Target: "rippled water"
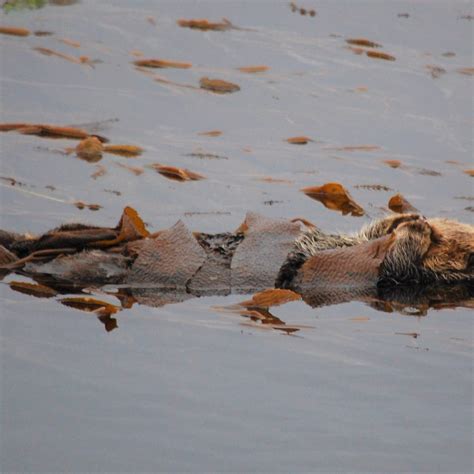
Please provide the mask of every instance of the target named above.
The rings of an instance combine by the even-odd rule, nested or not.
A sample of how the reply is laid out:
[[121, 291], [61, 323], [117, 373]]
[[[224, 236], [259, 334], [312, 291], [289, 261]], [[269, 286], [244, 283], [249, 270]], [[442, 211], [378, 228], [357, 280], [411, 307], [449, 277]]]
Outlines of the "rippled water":
[[[472, 66], [472, 25], [469, 2], [308, 2], [298, 6], [317, 9], [315, 18], [292, 12], [287, 2], [82, 1], [66, 7], [50, 6], [1, 14], [0, 24], [54, 32], [53, 36], [1, 37], [1, 121], [86, 125], [101, 122], [100, 132], [113, 142], [135, 144], [146, 149], [142, 157], [130, 159], [107, 154], [95, 165], [61, 153], [78, 142], [10, 133], [1, 134], [1, 176], [15, 179], [20, 185], [1, 179], [1, 228], [39, 233], [68, 221], [115, 226], [125, 205], [134, 206], [153, 231], [171, 226], [180, 218], [193, 230], [216, 232], [236, 230], [249, 209], [272, 217], [305, 217], [324, 229], [349, 231], [384, 213], [390, 196], [399, 191], [425, 215], [451, 217], [472, 223], [473, 185], [465, 170], [472, 169], [472, 77], [456, 70]], [[472, 312], [467, 309], [428, 309], [424, 316], [379, 311], [359, 301], [313, 309], [298, 301], [271, 310], [275, 317], [303, 329], [290, 336], [255, 324], [248, 318], [214, 309], [243, 300], [243, 295], [196, 298], [158, 308], [138, 304], [117, 314], [118, 328], [108, 333], [95, 316], [43, 299], [37, 299], [12, 291], [6, 283], [19, 277], [8, 276], [1, 286], [1, 471], [345, 471], [468, 472], [472, 470], [472, 355]], [[193, 68], [156, 70], [163, 78], [196, 87], [203, 76], [228, 80], [242, 87], [236, 94], [220, 95], [158, 82], [133, 68], [134, 50], [153, 57], [193, 63]], [[299, 189], [332, 181], [342, 182], [367, 213], [364, 217], [343, 216], [306, 197]], [[206, 18], [218, 22], [223, 16], [243, 30], [201, 32], [177, 27], [178, 18]], [[364, 37], [382, 44], [382, 50], [396, 57], [394, 62], [354, 54], [344, 41], [352, 37]], [[156, 162], [186, 168], [206, 176], [206, 180], [182, 183], [169, 180], [145, 166]], [[99, 60], [93, 67], [39, 54], [33, 47], [46, 47], [69, 55]], [[265, 64], [271, 69], [261, 74], [243, 74], [236, 67]], [[304, 134], [315, 140], [303, 146], [287, 144], [284, 139]], [[78, 210], [71, 203], [79, 200], [104, 206], [98, 211]], [[356, 187], [367, 183], [388, 186], [392, 191], [377, 191]], [[137, 177], [119, 164], [143, 167], [145, 172]], [[199, 131], [223, 130], [220, 137], [201, 136]], [[374, 150], [350, 151], [343, 147], [374, 145]], [[445, 72], [435, 79], [428, 66], [441, 67]], [[60, 37], [80, 42], [79, 49], [59, 41]], [[193, 153], [217, 154], [221, 159], [197, 158]], [[389, 159], [403, 162], [396, 170], [382, 162]], [[98, 165], [107, 173], [93, 180]], [[261, 182], [266, 176], [283, 182]]]

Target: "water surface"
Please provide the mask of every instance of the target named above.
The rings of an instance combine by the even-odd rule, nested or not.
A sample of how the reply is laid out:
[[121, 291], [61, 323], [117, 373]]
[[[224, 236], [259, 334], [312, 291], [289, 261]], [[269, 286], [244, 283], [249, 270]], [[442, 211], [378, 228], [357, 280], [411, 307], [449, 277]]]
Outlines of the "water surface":
[[[40, 233], [68, 221], [114, 226], [126, 204], [136, 208], [153, 231], [173, 225], [180, 218], [190, 229], [216, 233], [236, 230], [249, 209], [273, 217], [305, 217], [326, 230], [354, 230], [372, 218], [384, 215], [389, 197], [400, 191], [421, 213], [472, 222], [473, 184], [465, 170], [472, 169], [472, 78], [456, 70], [472, 66], [472, 25], [469, 2], [453, 1], [435, 2], [315, 2], [299, 6], [318, 10], [315, 17], [292, 12], [287, 2], [81, 1], [74, 4], [1, 14], [1, 24], [54, 32], [53, 36], [1, 37], [1, 121], [82, 125], [103, 122], [100, 132], [114, 143], [138, 144], [146, 150], [140, 158], [128, 159], [108, 154], [95, 165], [61, 153], [78, 142], [9, 133], [1, 134], [1, 174], [23, 184], [1, 180], [1, 228]], [[472, 312], [465, 308], [428, 309], [425, 316], [379, 311], [361, 301], [314, 308], [297, 301], [271, 310], [284, 323], [305, 327], [291, 335], [254, 325], [247, 317], [214, 310], [246, 298], [242, 295], [199, 297], [158, 308], [139, 304], [117, 314], [118, 328], [108, 333], [94, 315], [60, 305], [56, 300], [37, 299], [12, 291], [6, 283], [22, 278], [9, 275], [1, 286], [1, 467], [4, 472], [283, 471], [471, 472], [472, 468]], [[196, 86], [203, 76], [231, 81], [242, 88], [237, 94], [221, 95], [160, 83], [134, 69], [132, 50], [153, 57], [193, 63], [192, 69], [156, 70], [165, 79]], [[367, 213], [362, 217], [343, 216], [302, 194], [301, 187], [341, 181]], [[200, 32], [176, 26], [178, 18], [207, 18], [215, 22], [224, 17], [245, 30]], [[397, 58], [392, 62], [354, 54], [344, 41], [352, 37], [364, 37], [384, 45], [381, 49]], [[182, 183], [169, 180], [145, 166], [156, 162], [186, 168], [207, 176], [206, 180]], [[38, 46], [99, 61], [91, 67], [40, 54], [32, 49]], [[265, 64], [271, 69], [261, 74], [243, 74], [236, 67]], [[303, 134], [315, 140], [303, 146], [287, 144], [284, 139]], [[99, 211], [79, 210], [71, 204], [78, 200], [103, 205]], [[356, 186], [381, 183], [392, 191], [376, 191]], [[137, 177], [119, 164], [143, 167], [144, 173]], [[375, 150], [348, 151], [345, 146], [376, 145]], [[199, 159], [191, 153], [218, 154], [222, 159]], [[434, 79], [427, 66], [435, 66], [447, 71]], [[199, 131], [223, 130], [221, 137], [201, 136]], [[394, 170], [382, 161], [401, 160], [402, 166]], [[79, 49], [59, 41], [59, 37], [78, 41]], [[106, 174], [93, 180], [97, 165], [104, 166]], [[266, 176], [283, 182], [261, 182]], [[114, 297], [95, 294], [117, 304]]]

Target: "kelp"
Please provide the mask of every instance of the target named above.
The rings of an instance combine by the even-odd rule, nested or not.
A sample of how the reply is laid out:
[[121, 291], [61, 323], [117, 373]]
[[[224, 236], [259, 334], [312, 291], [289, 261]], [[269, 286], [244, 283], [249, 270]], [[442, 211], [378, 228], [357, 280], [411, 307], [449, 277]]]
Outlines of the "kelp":
[[347, 43], [351, 45], [367, 47], [372, 48], [378, 48], [382, 46], [382, 45], [375, 42], [367, 39], [365, 38], [350, 38], [345, 40], [346, 42]]
[[192, 181], [205, 179], [205, 176], [199, 174], [194, 172], [187, 169], [155, 163], [149, 166], [162, 175], [170, 179], [178, 181]]
[[91, 226], [80, 224], [67, 224], [47, 232], [39, 237], [34, 237], [16, 242], [11, 246], [11, 250], [23, 258], [15, 261], [11, 264], [7, 264], [8, 268], [12, 265], [17, 268], [32, 260], [47, 260], [62, 253], [74, 253], [86, 249], [102, 249], [137, 240], [147, 237], [149, 233], [144, 223], [136, 211], [130, 207], [125, 207], [119, 222], [115, 228]]
[[79, 48], [81, 46], [80, 42], [67, 38], [58, 38], [57, 40], [62, 43], [75, 48]]
[[301, 300], [301, 295], [297, 294], [290, 290], [276, 289], [268, 289], [254, 294], [251, 299], [232, 305], [221, 307], [215, 307], [216, 310], [232, 313], [237, 313], [241, 316], [249, 319], [249, 321], [241, 324], [261, 329], [269, 329], [278, 330], [288, 334], [294, 333], [304, 328], [310, 328], [310, 326], [296, 325], [293, 324], [289, 325], [286, 322], [272, 314], [269, 309], [274, 306], [282, 305], [289, 302]]
[[59, 138], [76, 139], [81, 140], [93, 136], [103, 143], [108, 142], [108, 139], [100, 135], [94, 134], [80, 128], [69, 126], [60, 126], [47, 124], [29, 123], [0, 123], [0, 132], [5, 132], [16, 131], [19, 133], [30, 135], [34, 135], [47, 138]]
[[107, 173], [107, 169], [104, 166], [100, 165], [96, 165], [96, 171], [90, 175], [94, 179], [96, 179], [103, 176]]
[[399, 168], [402, 164], [403, 163], [399, 160], [393, 159], [386, 159], [388, 160], [383, 160], [383, 163], [391, 167], [392, 168]]
[[382, 59], [382, 60], [391, 61], [395, 61], [396, 59], [395, 57], [387, 53], [379, 51], [373, 51], [369, 50], [371, 51], [366, 51], [366, 55], [371, 58]]
[[188, 63], [159, 59], [140, 59], [133, 62], [136, 66], [142, 67], [153, 68], [169, 68], [188, 69], [192, 67], [192, 63]]
[[0, 26], [0, 34], [3, 34], [13, 36], [26, 37], [30, 35], [30, 30], [24, 28], [12, 26]]
[[89, 312], [93, 312], [102, 316], [107, 315], [111, 315], [117, 313], [120, 309], [119, 307], [110, 303], [90, 297], [67, 297], [59, 300], [63, 305], [77, 309], [83, 311]]
[[307, 9], [303, 7], [299, 7], [295, 2], [290, 2], [289, 7], [290, 5], [290, 8], [293, 13], [298, 12], [303, 16], [307, 15], [307, 14], [312, 17], [315, 17], [317, 14], [316, 10], [312, 9], [307, 10]]
[[417, 212], [418, 210], [406, 200], [402, 194], [398, 193], [390, 198], [388, 204], [389, 209], [395, 212], [400, 213], [404, 213]]
[[78, 57], [69, 55], [53, 50], [49, 48], [41, 47], [35, 47], [32, 49], [46, 56], [52, 56], [60, 58], [73, 63], [80, 64], [84, 64], [92, 67], [98, 60], [92, 60], [86, 56], [80, 56]]
[[243, 307], [250, 308], [265, 308], [282, 305], [287, 303], [293, 301], [301, 300], [301, 295], [290, 290], [284, 289], [268, 289], [261, 292], [254, 294], [250, 300], [246, 300], [242, 302], [238, 303], [238, 305]]
[[185, 19], [181, 19], [177, 20], [177, 24], [182, 27], [204, 31], [224, 31], [235, 28], [233, 24], [227, 19], [223, 18], [221, 22], [212, 22], [206, 19], [191, 19], [187, 20]]
[[132, 166], [124, 163], [116, 163], [116, 165], [121, 167], [132, 173], [136, 176], [139, 176], [144, 173], [144, 169], [141, 167]]
[[113, 145], [115, 144], [110, 144], [103, 147], [104, 152], [122, 156], [127, 158], [136, 157], [142, 154], [143, 148], [135, 145], [119, 144]]
[[473, 76], [474, 74], [474, 67], [465, 67], [463, 68], [459, 68], [455, 71], [458, 72], [460, 74], [464, 75]]
[[381, 149], [381, 147], [377, 145], [348, 145], [346, 146], [330, 147], [326, 147], [325, 149], [337, 151], [342, 151], [357, 152], [362, 151], [368, 152], [377, 151]]
[[286, 141], [291, 144], [302, 145], [304, 145], [308, 143], [313, 141], [312, 139], [306, 136], [297, 136], [295, 137], [291, 137], [285, 140]]
[[80, 210], [87, 209], [88, 209], [92, 211], [97, 211], [101, 209], [102, 207], [101, 205], [94, 203], [87, 203], [83, 201], [76, 201], [72, 204], [76, 205], [74, 206]]
[[340, 183], [327, 183], [321, 186], [306, 187], [300, 190], [306, 194], [306, 195], [320, 202], [329, 209], [341, 211], [343, 215], [351, 214], [353, 216], [361, 216], [365, 213], [362, 207], [357, 204], [350, 195], [348, 191]]
[[207, 77], [202, 77], [199, 82], [201, 90], [202, 89], [208, 90], [220, 94], [231, 93], [235, 92], [240, 91], [240, 87], [236, 84], [226, 81], [219, 79], [211, 79]]
[[9, 285], [12, 290], [32, 296], [40, 298], [50, 298], [55, 296], [59, 293], [55, 290], [45, 285], [20, 281], [10, 281]]
[[271, 69], [267, 66], [263, 65], [258, 65], [260, 66], [248, 66], [236, 68], [241, 72], [251, 74], [265, 72]]
[[223, 133], [222, 131], [218, 130], [212, 130], [204, 132], [199, 132], [198, 135], [202, 136], [217, 137], [222, 135]]
[[75, 149], [77, 156], [82, 159], [89, 162], [97, 162], [102, 158], [104, 149], [101, 141], [96, 137], [87, 137], [78, 144]]

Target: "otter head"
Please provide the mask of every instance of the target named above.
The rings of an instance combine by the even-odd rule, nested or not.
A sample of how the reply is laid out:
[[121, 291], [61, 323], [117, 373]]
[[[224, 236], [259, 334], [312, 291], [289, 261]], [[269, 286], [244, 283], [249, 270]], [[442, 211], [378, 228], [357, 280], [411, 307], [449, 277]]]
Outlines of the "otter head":
[[379, 285], [384, 286], [396, 284], [426, 283], [436, 283], [469, 282], [474, 281], [474, 226], [447, 219], [426, 219], [419, 216], [395, 222], [391, 230], [391, 240], [385, 257], [380, 268], [380, 276]]

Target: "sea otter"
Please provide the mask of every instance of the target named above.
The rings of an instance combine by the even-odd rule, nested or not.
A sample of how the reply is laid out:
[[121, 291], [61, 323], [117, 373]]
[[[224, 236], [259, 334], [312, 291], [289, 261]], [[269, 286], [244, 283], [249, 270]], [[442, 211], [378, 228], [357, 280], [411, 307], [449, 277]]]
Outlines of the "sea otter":
[[417, 284], [424, 285], [436, 283], [445, 284], [460, 282], [474, 282], [474, 226], [447, 219], [437, 218], [427, 219], [417, 214], [400, 214], [377, 220], [362, 228], [360, 232], [351, 235], [335, 234], [326, 234], [316, 228], [309, 230], [296, 240], [295, 247], [282, 267], [276, 281], [276, 287], [293, 288], [327, 285], [348, 285], [362, 283], [369, 281], [380, 287]]
[[0, 269], [17, 271], [36, 278], [45, 275], [80, 286], [117, 283], [136, 287], [173, 290], [198, 296], [208, 294], [227, 294], [231, 292], [250, 292], [272, 287], [292, 289], [302, 294], [339, 292], [345, 295], [368, 289], [463, 282], [471, 285], [474, 281], [474, 226], [447, 219], [427, 219], [417, 214], [396, 214], [373, 222], [354, 234], [328, 234], [315, 227], [303, 230], [300, 222], [270, 219], [251, 212], [236, 232], [211, 235], [190, 232], [181, 221], [171, 228], [150, 235], [132, 214], [125, 212], [116, 228], [103, 228], [72, 224], [66, 225], [35, 238], [30, 238], [0, 231]]

